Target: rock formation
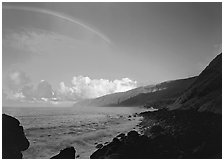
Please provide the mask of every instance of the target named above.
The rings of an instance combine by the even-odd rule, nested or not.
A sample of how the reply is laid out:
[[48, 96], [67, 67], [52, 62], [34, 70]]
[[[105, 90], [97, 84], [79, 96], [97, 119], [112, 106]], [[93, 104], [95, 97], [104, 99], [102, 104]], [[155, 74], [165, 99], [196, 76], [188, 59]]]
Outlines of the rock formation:
[[127, 135], [121, 134], [114, 138], [110, 143], [95, 151], [90, 157], [92, 159], [113, 159], [117, 158], [122, 159], [210, 159], [221, 158], [222, 150], [222, 126], [221, 115], [208, 112], [198, 112], [194, 110], [185, 110], [187, 111], [179, 110], [170, 111], [166, 110], [160, 110], [153, 112], [146, 112], [141, 114], [144, 118], [141, 124], [143, 135], [142, 135], [135, 131], [130, 131]]
[[20, 122], [15, 118], [5, 114], [3, 114], [2, 117], [2, 158], [5, 159], [21, 159], [23, 155], [22, 155], [21, 151], [27, 150], [29, 146], [29, 142], [25, 136], [24, 131], [22, 126], [20, 126]]
[[51, 159], [75, 159], [75, 155], [76, 151], [74, 147], [68, 147], [60, 151], [60, 153], [55, 156], [51, 157]]

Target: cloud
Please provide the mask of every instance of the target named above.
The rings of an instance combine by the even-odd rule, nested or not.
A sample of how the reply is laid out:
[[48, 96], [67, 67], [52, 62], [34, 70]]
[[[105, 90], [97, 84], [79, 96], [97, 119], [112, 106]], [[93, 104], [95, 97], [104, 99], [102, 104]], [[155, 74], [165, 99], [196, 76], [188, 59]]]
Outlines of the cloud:
[[6, 92], [4, 92], [4, 98], [10, 100], [26, 102], [45, 102], [54, 103], [66, 101], [76, 101], [84, 99], [94, 98], [113, 93], [118, 92], [122, 92], [130, 90], [137, 87], [137, 82], [132, 80], [128, 78], [125, 78], [118, 80], [117, 79], [112, 81], [105, 79], [92, 79], [88, 77], [79, 76], [75, 77], [71, 80], [71, 85], [67, 86], [64, 82], [61, 82], [58, 89], [53, 89], [51, 85], [48, 81], [42, 80], [36, 85], [32, 85], [28, 76], [23, 72], [16, 71], [9, 73], [8, 80], [9, 90]]
[[55, 100], [56, 96], [56, 94], [53, 89], [50, 83], [44, 80], [42, 80], [35, 86], [31, 84], [31, 81], [29, 77], [24, 72], [20, 71], [13, 71], [9, 72], [4, 82], [7, 83], [7, 89], [4, 89], [4, 99], [13, 100], [28, 100], [39, 100], [46, 101], [46, 99], [49, 100]]
[[31, 100], [35, 97], [35, 93], [33, 85], [28, 85], [24, 86], [21, 90], [22, 94], [28, 99]]
[[94, 98], [109, 94], [115, 93], [118, 92], [122, 92], [130, 90], [137, 87], [137, 82], [135, 81], [133, 81], [128, 78], [124, 78], [120, 80], [116, 80], [112, 81], [105, 79], [91, 79], [88, 77], [79, 76], [77, 77], [73, 77], [72, 82], [71, 80], [72, 85], [70, 87], [65, 85], [64, 81], [60, 83], [60, 87], [58, 91], [59, 94], [64, 96], [66, 98], [75, 99], [79, 99]]
[[20, 71], [12, 71], [10, 72], [9, 72], [6, 78], [6, 81], [5, 81], [9, 89], [13, 91], [16, 91], [20, 89], [24, 86], [30, 83], [31, 81], [30, 79], [24, 72]]
[[58, 91], [57, 93], [60, 98], [60, 99], [65, 100], [70, 100], [70, 101], [78, 99], [77, 96], [75, 96], [74, 92], [75, 94], [75, 92], [73, 88], [69, 87], [66, 86], [64, 82], [60, 82]]
[[37, 87], [35, 91], [37, 99], [38, 98], [53, 98], [54, 96], [54, 92], [52, 86], [47, 81], [43, 80], [41, 80]]

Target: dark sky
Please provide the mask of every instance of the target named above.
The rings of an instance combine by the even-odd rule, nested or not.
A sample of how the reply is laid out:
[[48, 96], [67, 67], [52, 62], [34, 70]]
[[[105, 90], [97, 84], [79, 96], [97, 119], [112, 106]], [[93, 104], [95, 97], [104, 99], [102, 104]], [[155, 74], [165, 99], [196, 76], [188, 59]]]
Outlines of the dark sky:
[[47, 80], [54, 88], [58, 88], [61, 81], [68, 85], [72, 79], [81, 75], [93, 79], [98, 80], [103, 79], [111, 81], [127, 78], [131, 81], [137, 81], [138, 85], [162, 82], [168, 80], [188, 77], [198, 75], [215, 56], [221, 52], [221, 42], [222, 16], [221, 2], [217, 3], [182, 3], [173, 3], [169, 2], [163, 3], [154, 3], [150, 2], [138, 3], [74, 3], [3, 3], [3, 88], [6, 88], [4, 81], [10, 73], [17, 72], [21, 72], [25, 74], [33, 84], [37, 83], [41, 80]]

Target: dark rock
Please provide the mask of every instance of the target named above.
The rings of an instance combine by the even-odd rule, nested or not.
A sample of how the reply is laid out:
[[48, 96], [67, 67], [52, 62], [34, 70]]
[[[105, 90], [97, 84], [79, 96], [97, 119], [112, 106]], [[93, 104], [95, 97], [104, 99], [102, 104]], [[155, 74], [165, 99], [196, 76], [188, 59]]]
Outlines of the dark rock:
[[2, 114], [2, 158], [5, 159], [20, 159], [22, 158], [22, 154], [21, 151], [28, 149], [30, 143], [29, 142], [26, 137], [22, 126], [20, 126], [20, 122], [15, 118], [5, 114]]
[[115, 137], [114, 139], [113, 137], [112, 143], [116, 144], [120, 142], [120, 140], [119, 139]]
[[136, 113], [132, 116], [135, 117], [139, 116], [138, 115], [138, 113]]
[[128, 132], [127, 136], [130, 137], [135, 138], [139, 136], [138, 132], [133, 130], [129, 132]]
[[116, 136], [118, 139], [122, 139], [126, 136], [124, 135], [126, 134], [122, 133]]
[[103, 144], [97, 144], [96, 147], [98, 149], [102, 148], [103, 146]]
[[160, 125], [153, 125], [155, 126], [151, 127], [150, 131], [153, 135], [157, 135], [161, 134], [164, 130]]
[[168, 107], [171, 110], [179, 109], [183, 110], [190, 109], [194, 109], [201, 112], [204, 111], [208, 111], [220, 114], [222, 113], [222, 53], [218, 55], [217, 55], [215, 59], [213, 59], [210, 63], [200, 74], [195, 81], [190, 85], [186, 91], [182, 93], [182, 95], [178, 97], [174, 103]]
[[54, 156], [49, 159], [75, 159], [75, 155], [76, 151], [74, 147], [68, 147], [60, 151], [60, 153], [55, 156]]
[[[120, 159], [125, 158], [139, 158], [135, 156], [139, 156], [141, 159], [140, 155], [142, 148], [139, 147], [142, 142], [144, 147], [145, 137], [140, 138], [140, 135], [135, 131], [130, 131], [127, 135], [126, 137], [125, 134], [120, 134], [116, 137], [114, 138], [112, 142], [100, 149], [93, 153], [90, 158], [100, 159], [101, 158], [117, 159], [120, 158]], [[117, 138], [118, 136], [120, 139], [120, 140]], [[137, 154], [138, 152], [136, 151], [139, 151], [139, 154]], [[147, 136], [146, 139], [148, 139]]]
[[142, 114], [144, 118], [141, 124], [145, 124], [145, 128], [149, 130], [149, 136], [141, 135], [136, 131], [131, 131], [125, 136], [121, 134], [114, 138], [112, 142], [104, 146], [93, 153], [90, 158], [99, 159], [105, 158], [110, 159], [114, 158], [125, 159], [204, 159], [208, 159], [221, 158], [222, 150], [222, 119], [221, 115], [207, 112], [198, 112], [194, 110], [182, 110], [170, 111], [163, 109], [165, 110], [159, 110], [153, 113], [150, 112]]

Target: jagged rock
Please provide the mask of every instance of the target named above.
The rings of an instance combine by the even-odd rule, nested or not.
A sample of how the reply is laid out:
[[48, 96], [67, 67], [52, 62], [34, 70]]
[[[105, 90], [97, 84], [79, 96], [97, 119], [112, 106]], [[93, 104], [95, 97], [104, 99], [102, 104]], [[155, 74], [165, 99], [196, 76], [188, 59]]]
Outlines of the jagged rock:
[[11, 116], [4, 114], [2, 114], [2, 158], [5, 159], [21, 159], [23, 155], [22, 155], [21, 151], [27, 150], [30, 144], [26, 137], [22, 126], [20, 126], [20, 122], [15, 118]]
[[60, 153], [55, 156], [54, 156], [49, 159], [75, 159], [75, 155], [76, 151], [74, 147], [68, 147], [60, 151]]

